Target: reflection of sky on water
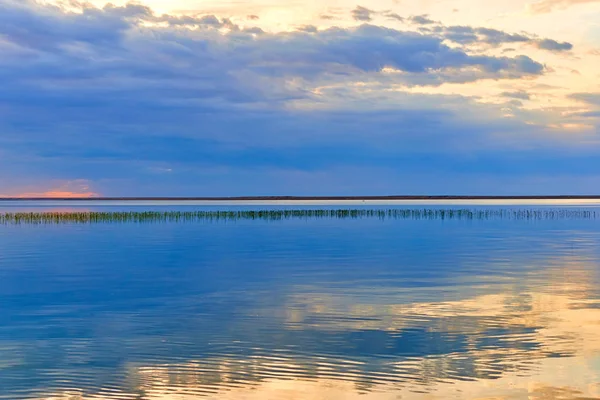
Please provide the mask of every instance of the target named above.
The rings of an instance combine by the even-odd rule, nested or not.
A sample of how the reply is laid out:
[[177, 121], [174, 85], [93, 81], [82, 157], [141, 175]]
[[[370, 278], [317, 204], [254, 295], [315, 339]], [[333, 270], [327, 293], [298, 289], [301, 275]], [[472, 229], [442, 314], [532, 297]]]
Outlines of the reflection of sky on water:
[[193, 399], [202, 394], [212, 398], [288, 399], [393, 399], [400, 398], [571, 399], [600, 397], [600, 295], [598, 253], [599, 232], [594, 221], [464, 221], [294, 220], [281, 222], [247, 221], [214, 224], [14, 226], [0, 228], [0, 376], [1, 398], [107, 399]]
[[350, 208], [378, 208], [382, 209], [399, 208], [436, 209], [463, 208], [474, 209], [490, 207], [495, 208], [516, 208], [520, 209], [531, 208], [579, 208], [595, 210], [600, 207], [600, 198], [596, 199], [511, 199], [489, 200], [476, 199], [450, 200], [284, 200], [218, 201], [176, 200], [56, 200], [51, 199], [39, 200], [4, 200], [0, 198], [0, 212], [75, 211], [113, 211], [199, 210], [281, 209]]

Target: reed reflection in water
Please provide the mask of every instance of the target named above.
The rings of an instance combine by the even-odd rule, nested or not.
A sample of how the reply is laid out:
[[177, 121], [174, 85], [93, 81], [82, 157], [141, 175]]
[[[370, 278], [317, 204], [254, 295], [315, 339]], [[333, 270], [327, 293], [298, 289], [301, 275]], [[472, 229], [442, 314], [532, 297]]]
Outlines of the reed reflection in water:
[[275, 220], [239, 220], [234, 224], [195, 223], [3, 225], [0, 230], [0, 398], [5, 399], [412, 399], [585, 399], [600, 397], [600, 293], [598, 244], [600, 232], [594, 219], [473, 219], [291, 219]]

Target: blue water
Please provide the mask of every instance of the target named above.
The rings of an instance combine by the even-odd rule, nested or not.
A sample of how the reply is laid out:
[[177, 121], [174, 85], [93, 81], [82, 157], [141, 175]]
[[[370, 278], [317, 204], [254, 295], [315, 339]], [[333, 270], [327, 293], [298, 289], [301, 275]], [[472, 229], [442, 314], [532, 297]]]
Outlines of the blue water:
[[600, 220], [488, 220], [474, 221], [347, 219], [296, 219], [280, 221], [249, 221], [125, 224], [0, 225], [0, 399], [426, 399], [565, 399], [600, 398]]

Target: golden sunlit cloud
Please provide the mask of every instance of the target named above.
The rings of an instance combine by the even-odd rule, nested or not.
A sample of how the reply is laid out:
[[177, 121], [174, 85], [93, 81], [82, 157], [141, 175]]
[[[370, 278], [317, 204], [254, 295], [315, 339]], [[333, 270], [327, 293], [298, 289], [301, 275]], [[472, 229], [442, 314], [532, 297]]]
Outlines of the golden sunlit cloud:
[[599, 0], [544, 0], [531, 4], [528, 7], [531, 12], [540, 14], [541, 13], [547, 13], [552, 11], [555, 9], [563, 9], [572, 6], [580, 4], [592, 3], [596, 3], [600, 2]]

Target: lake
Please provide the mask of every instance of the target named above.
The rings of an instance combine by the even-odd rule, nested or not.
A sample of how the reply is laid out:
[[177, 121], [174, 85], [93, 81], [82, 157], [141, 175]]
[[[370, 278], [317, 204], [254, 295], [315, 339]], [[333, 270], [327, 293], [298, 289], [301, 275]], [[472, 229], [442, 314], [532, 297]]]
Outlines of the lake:
[[[56, 202], [0, 202], [0, 213], [99, 213], [128, 212], [190, 213], [190, 219], [154, 218], [116, 221], [4, 221], [0, 226], [0, 399], [70, 400], [307, 399], [313, 400], [364, 399], [600, 399], [600, 207], [595, 203], [507, 204], [466, 203], [322, 204], [229, 204]], [[287, 210], [363, 210], [354, 215], [343, 213], [282, 213]], [[259, 209], [275, 217], [245, 218]], [[231, 212], [228, 218], [211, 218], [219, 211]]]

